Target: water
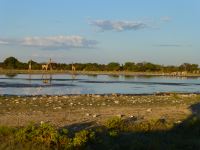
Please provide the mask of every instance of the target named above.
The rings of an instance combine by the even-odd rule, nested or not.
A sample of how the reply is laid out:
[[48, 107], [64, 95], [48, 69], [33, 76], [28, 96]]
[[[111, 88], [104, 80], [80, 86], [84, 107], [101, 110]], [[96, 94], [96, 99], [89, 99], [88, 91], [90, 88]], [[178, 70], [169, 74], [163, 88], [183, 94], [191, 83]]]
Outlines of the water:
[[127, 76], [119, 75], [121, 76], [99, 75], [78, 75], [76, 76], [67, 74], [57, 75], [32, 75], [22, 74], [24, 75], [8, 76], [4, 75], [0, 75], [0, 95], [55, 95], [78, 94], [108, 94], [112, 93], [131, 94], [150, 94], [160, 92], [177, 92], [196, 93], [200, 93], [200, 78], [173, 77], [155, 76]]

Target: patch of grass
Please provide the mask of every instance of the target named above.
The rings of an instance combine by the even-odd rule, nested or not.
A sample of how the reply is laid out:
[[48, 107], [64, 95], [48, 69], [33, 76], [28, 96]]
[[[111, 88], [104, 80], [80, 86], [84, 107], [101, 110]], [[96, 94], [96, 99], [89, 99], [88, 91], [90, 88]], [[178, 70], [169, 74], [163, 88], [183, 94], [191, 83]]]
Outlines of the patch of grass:
[[163, 119], [140, 122], [124, 119], [116, 117], [110, 119], [105, 122], [104, 126], [98, 126], [97, 128], [87, 129], [89, 130], [84, 129], [75, 133], [69, 137], [69, 130], [65, 128], [59, 129], [51, 125], [46, 123], [40, 124], [31, 124], [22, 128], [0, 127], [0, 149], [9, 149], [7, 150], [16, 149], [26, 149], [39, 150], [54, 149], [61, 150], [59, 149], [72, 150], [80, 150], [84, 149], [89, 150], [96, 149], [94, 150], [109, 149], [117, 150], [124, 149], [133, 149], [144, 150], [148, 149], [159, 150], [169, 150], [181, 149], [185, 150], [190, 149], [200, 149], [200, 119], [196, 116], [192, 116], [186, 120], [182, 123], [178, 125], [173, 127], [172, 123], [168, 123]]

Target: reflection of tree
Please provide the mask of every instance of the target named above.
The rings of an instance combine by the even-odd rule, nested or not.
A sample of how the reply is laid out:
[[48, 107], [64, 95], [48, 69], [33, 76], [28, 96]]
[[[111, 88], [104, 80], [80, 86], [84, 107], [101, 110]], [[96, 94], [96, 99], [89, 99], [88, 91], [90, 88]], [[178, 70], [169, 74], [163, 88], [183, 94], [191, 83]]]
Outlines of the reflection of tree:
[[9, 78], [13, 78], [17, 76], [17, 74], [11, 73], [7, 74], [4, 75]]
[[107, 76], [111, 77], [109, 78], [119, 78], [119, 75], [116, 75], [112, 74]]
[[99, 75], [95, 74], [87, 74], [88, 77], [98, 78], [96, 77]]
[[76, 78], [76, 74], [74, 73], [71, 74], [72, 82], [73, 83]]

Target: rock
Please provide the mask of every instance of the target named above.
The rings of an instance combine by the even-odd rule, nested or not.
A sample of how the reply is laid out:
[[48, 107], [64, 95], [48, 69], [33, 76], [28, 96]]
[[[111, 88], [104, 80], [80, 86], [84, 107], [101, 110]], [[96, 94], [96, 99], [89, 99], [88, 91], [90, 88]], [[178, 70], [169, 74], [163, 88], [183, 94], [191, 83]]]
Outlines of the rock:
[[94, 118], [98, 117], [99, 115], [98, 114], [94, 114], [93, 117]]
[[63, 108], [61, 107], [57, 107], [53, 108], [54, 110], [61, 109]]
[[91, 116], [91, 114], [87, 113], [86, 112], [86, 116]]
[[119, 104], [119, 101], [114, 101], [115, 104]]
[[150, 108], [146, 110], [146, 111], [150, 113], [151, 111], [152, 113], [152, 109]]
[[118, 114], [117, 117], [121, 118], [125, 115], [120, 114]]
[[33, 96], [32, 100], [36, 100], [38, 98], [34, 97]]
[[180, 124], [182, 122], [179, 120], [174, 123], [176, 124]]
[[104, 106], [107, 104], [103, 102], [101, 105]]
[[137, 117], [133, 115], [131, 115], [130, 118], [132, 118], [136, 120], [137, 120]]

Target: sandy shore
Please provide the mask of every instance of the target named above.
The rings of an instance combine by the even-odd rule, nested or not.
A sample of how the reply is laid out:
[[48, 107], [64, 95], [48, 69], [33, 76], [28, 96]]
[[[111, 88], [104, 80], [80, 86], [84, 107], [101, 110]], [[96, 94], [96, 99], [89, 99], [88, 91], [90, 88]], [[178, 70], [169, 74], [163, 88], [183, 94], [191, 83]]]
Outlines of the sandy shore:
[[[155, 72], [138, 72], [120, 71], [79, 71], [73, 72], [69, 70], [55, 70], [51, 71], [35, 70], [30, 71], [26, 70], [12, 70], [0, 69], [0, 75], [9, 74], [68, 74], [85, 75], [118, 75], [135, 76], [173, 76], [169, 73]], [[187, 73], [189, 74], [183, 76], [181, 75], [177, 77], [200, 77], [200, 74]]]
[[26, 125], [31, 122], [39, 123], [42, 122], [48, 122], [55, 125], [59, 127], [82, 122], [89, 122], [102, 123], [107, 119], [114, 116], [124, 117], [122, 118], [134, 117], [140, 120], [158, 119], [163, 118], [175, 122], [185, 119], [192, 114], [189, 107], [193, 104], [200, 102], [200, 96], [193, 94], [172, 94], [170, 95], [151, 95], [147, 96], [127, 95], [82, 95], [60, 96], [31, 96], [27, 97], [23, 96], [0, 96], [0, 125], [17, 126], [21, 126]]

